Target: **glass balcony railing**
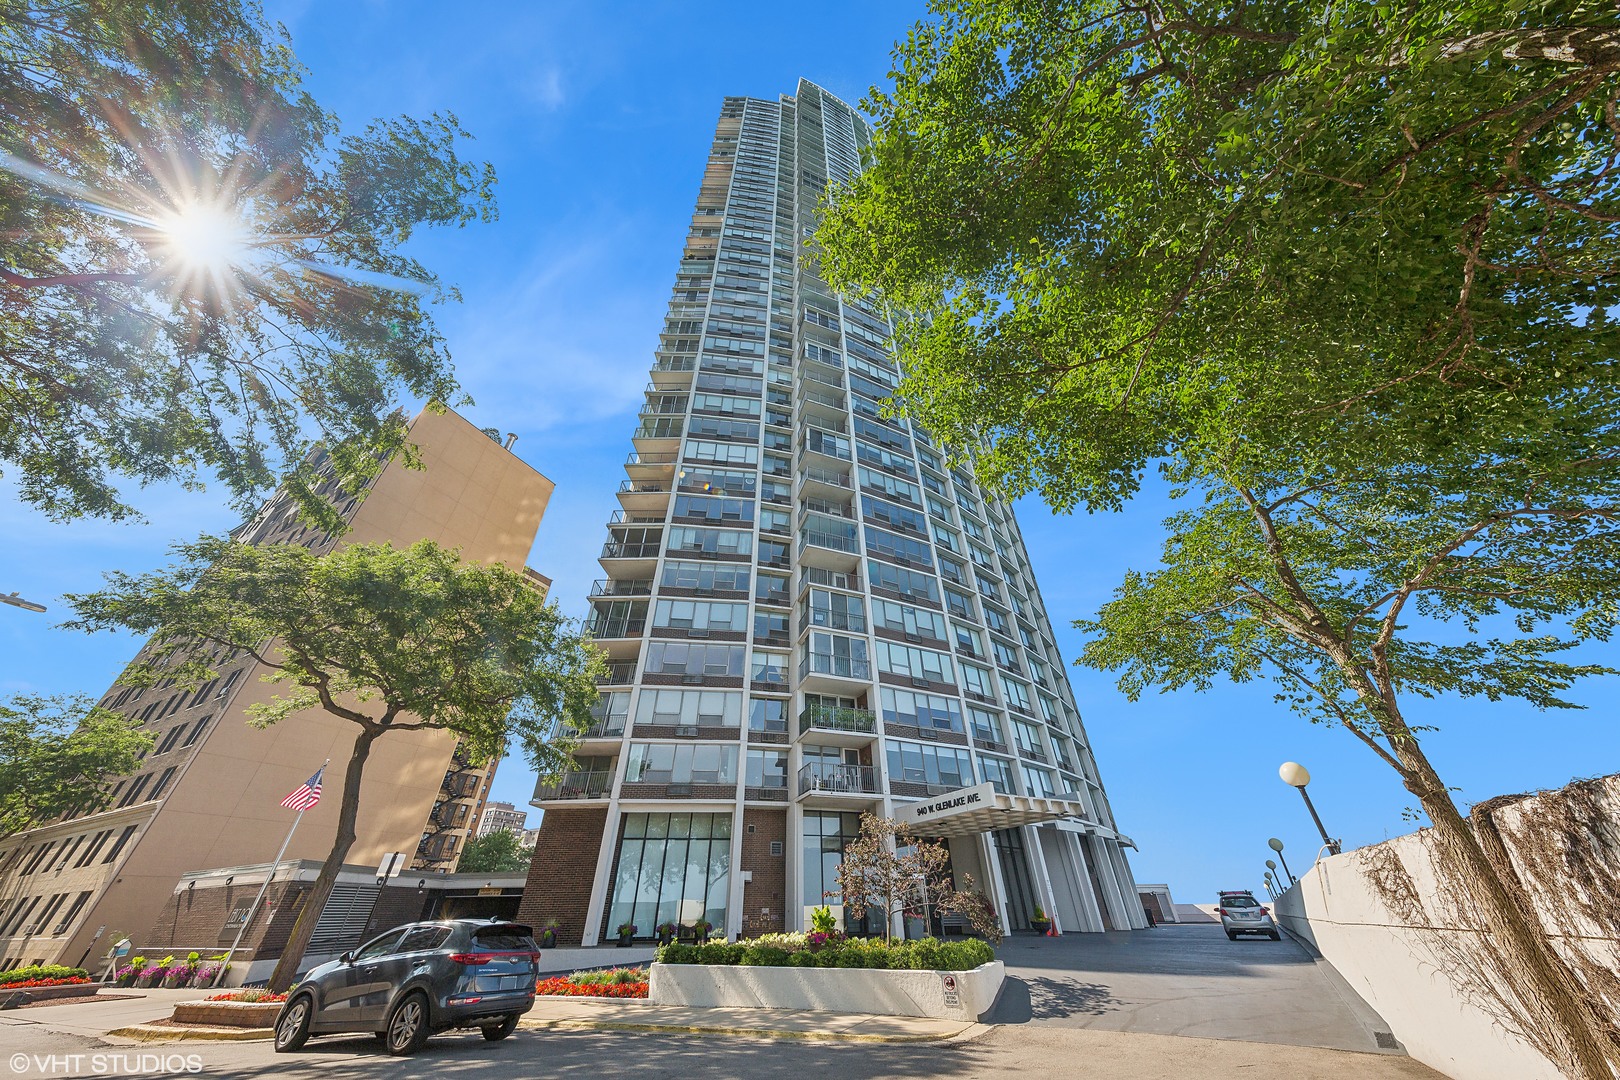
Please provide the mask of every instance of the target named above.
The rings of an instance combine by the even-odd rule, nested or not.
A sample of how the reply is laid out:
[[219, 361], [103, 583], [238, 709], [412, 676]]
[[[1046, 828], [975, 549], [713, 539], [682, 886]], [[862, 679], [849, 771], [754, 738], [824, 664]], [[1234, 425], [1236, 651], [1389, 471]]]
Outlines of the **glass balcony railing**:
[[815, 792], [877, 794], [874, 766], [862, 765], [853, 765], [829, 761], [812, 761], [804, 764], [798, 774], [798, 791], [801, 795]]
[[853, 554], [859, 554], [859, 543], [855, 537], [847, 535], [839, 535], [819, 530], [807, 529], [800, 534], [799, 546], [801, 553], [807, 545]]
[[800, 733], [804, 734], [814, 730], [849, 732], [863, 734], [876, 734], [876, 715], [872, 710], [818, 705], [806, 706], [799, 716]]

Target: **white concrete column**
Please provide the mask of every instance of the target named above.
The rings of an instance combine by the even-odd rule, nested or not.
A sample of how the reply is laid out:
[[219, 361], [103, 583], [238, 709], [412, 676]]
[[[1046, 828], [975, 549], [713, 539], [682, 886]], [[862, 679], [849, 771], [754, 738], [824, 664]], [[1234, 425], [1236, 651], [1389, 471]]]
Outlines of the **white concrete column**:
[[980, 851], [985, 870], [984, 886], [988, 893], [996, 911], [1004, 935], [1011, 932], [1008, 894], [991, 832], [979, 833]]
[[1101, 886], [1102, 900], [1108, 910], [1114, 925], [1121, 928], [1129, 928], [1137, 925], [1130, 917], [1128, 906], [1124, 904], [1116, 874], [1107, 850], [1113, 842], [1094, 835], [1087, 837]]
[[[784, 890], [783, 902], [784, 930], [789, 932], [802, 931], [804, 920], [802, 899], [804, 884], [804, 845], [803, 810], [798, 801], [788, 804], [784, 855], [785, 863]], [[790, 788], [790, 794], [795, 793], [797, 782], [796, 776]], [[795, 749], [794, 758], [798, 756]]]
[[1117, 841], [1109, 841], [1105, 844], [1111, 864], [1114, 868], [1117, 886], [1128, 915], [1129, 925], [1136, 929], [1145, 929], [1147, 925], [1146, 916], [1143, 906], [1121, 844]]
[[[728, 940], [738, 940], [741, 936], [742, 928], [744, 885], [741, 853], [745, 827], [742, 799], [740, 795], [734, 806], [730, 850], [730, 873], [725, 933]], [[739, 779], [746, 780], [746, 776]]]
[[1041, 892], [1041, 902], [1051, 921], [1053, 929], [1061, 934], [1062, 930], [1058, 916], [1056, 899], [1040, 839], [1035, 826], [1027, 825], [1021, 827], [1027, 852], [1034, 875], [1036, 887]]
[[1059, 834], [1064, 837], [1075, 865], [1081, 909], [1086, 930], [1092, 932], [1103, 932], [1106, 926], [1099, 908], [1086, 860], [1085, 847], [1078, 834], [1061, 829]]
[[621, 815], [616, 797], [610, 801], [591, 892], [590, 905], [587, 911], [581, 943], [583, 947], [595, 947], [600, 941], [603, 912], [612, 883], [609, 879], [612, 872]]

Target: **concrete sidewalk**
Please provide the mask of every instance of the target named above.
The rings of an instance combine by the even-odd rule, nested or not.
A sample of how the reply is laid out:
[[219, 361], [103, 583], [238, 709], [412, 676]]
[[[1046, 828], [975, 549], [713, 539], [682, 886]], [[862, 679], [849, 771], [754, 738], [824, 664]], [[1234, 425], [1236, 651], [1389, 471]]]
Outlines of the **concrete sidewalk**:
[[0, 1033], [10, 1028], [42, 1028], [52, 1031], [98, 1039], [114, 1029], [143, 1024], [170, 1016], [175, 1002], [198, 1001], [221, 991], [192, 989], [107, 989], [106, 995], [137, 995], [119, 1000], [112, 1000], [99, 994], [96, 999], [27, 1008], [0, 1012]]
[[519, 1026], [525, 1028], [580, 1028], [801, 1039], [828, 1039], [879, 1042], [909, 1042], [936, 1041], [983, 1032], [981, 1025], [956, 1020], [749, 1008], [706, 1008], [654, 1005], [634, 999], [597, 999], [578, 997], [541, 997]]

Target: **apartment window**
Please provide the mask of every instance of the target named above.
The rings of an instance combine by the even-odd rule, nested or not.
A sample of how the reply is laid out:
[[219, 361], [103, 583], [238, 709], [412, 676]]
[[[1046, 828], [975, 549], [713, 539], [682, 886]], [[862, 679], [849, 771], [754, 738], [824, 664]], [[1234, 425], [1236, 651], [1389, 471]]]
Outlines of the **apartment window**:
[[638, 701], [636, 720], [638, 724], [681, 726], [738, 727], [740, 723], [742, 697], [741, 693], [705, 690], [700, 691], [644, 688]]
[[970, 786], [974, 778], [968, 752], [956, 748], [890, 741], [887, 750], [887, 759], [890, 779], [913, 783], [922, 783], [933, 787], [956, 788]]
[[632, 743], [629, 754], [626, 777], [626, 782], [724, 784], [735, 783], [738, 748], [734, 745], [689, 743]]
[[653, 626], [662, 628], [687, 629], [722, 632], [741, 632], [746, 624], [748, 608], [746, 604], [708, 601], [678, 600], [659, 600], [655, 607]]
[[750, 704], [750, 714], [749, 727], [750, 731], [773, 732], [785, 732], [787, 728], [786, 719], [787, 700], [779, 698], [754, 698]]
[[1011, 762], [1006, 760], [981, 753], [978, 758], [981, 780], [991, 784], [997, 792], [1004, 794], [1015, 794]]
[[755, 649], [752, 654], [750, 680], [755, 683], [777, 684], [786, 687], [788, 680], [787, 668], [788, 662], [788, 653], [780, 652]]
[[788, 754], [785, 750], [748, 750], [745, 780], [745, 786], [752, 788], [781, 789], [786, 788], [786, 778]]
[[746, 565], [705, 563], [671, 560], [665, 563], [660, 583], [666, 587], [708, 591], [741, 592], [746, 593], [750, 586], [751, 568]]
[[805, 646], [805, 663], [807, 671], [844, 677], [862, 679], [870, 678], [870, 666], [866, 640], [829, 633], [813, 632]]
[[881, 693], [884, 723], [898, 723], [928, 730], [962, 733], [964, 729], [959, 700], [937, 695], [883, 687]]
[[867, 559], [868, 578], [872, 587], [935, 603], [939, 601], [939, 585], [933, 576], [883, 562]]
[[708, 554], [749, 555], [752, 551], [753, 535], [748, 532], [705, 528], [676, 526], [670, 528], [669, 551], [674, 552], [700, 552]]
[[741, 443], [726, 443], [689, 439], [685, 444], [684, 458], [689, 461], [729, 464], [758, 465], [760, 451], [758, 446]]
[[690, 495], [676, 495], [673, 517], [680, 519], [696, 518], [714, 522], [753, 522], [755, 503], [736, 498], [725, 498]]
[[590, 712], [602, 734], [619, 734], [623, 732], [626, 719], [628, 715], [630, 694], [624, 691], [599, 693], [598, 704]]
[[986, 669], [965, 662], [960, 665], [962, 673], [964, 689], [988, 699], [994, 700], [994, 690], [990, 672]]
[[107, 841], [112, 835], [114, 830], [108, 829], [96, 834], [80, 854], [78, 859], [74, 864], [75, 868], [83, 867], [91, 862], [95, 858]]
[[1026, 763], [1021, 765], [1021, 769], [1026, 787], [1026, 793], [1031, 796], [1042, 797], [1053, 797], [1058, 793], [1053, 781], [1053, 776], [1050, 770], [1037, 767]]
[[204, 733], [212, 719], [211, 715], [202, 717], [192, 728], [181, 744], [182, 747], [188, 747], [196, 743]]
[[33, 873], [40, 864], [55, 847], [55, 841], [47, 841], [36, 849], [32, 857], [22, 870], [22, 874], [26, 876]]
[[741, 677], [743, 669], [744, 649], [739, 645], [703, 644], [679, 642], [653, 641], [648, 644], [646, 671], [652, 673]]
[[1029, 689], [1016, 680], [1003, 677], [1002, 682], [1008, 704], [1025, 712], [1033, 712]]
[[972, 725], [973, 734], [976, 741], [1005, 744], [1005, 737], [1000, 716], [990, 711], [969, 705], [968, 710], [969, 719]]
[[926, 679], [932, 682], [951, 684], [955, 682], [953, 662], [948, 655], [933, 651], [880, 640], [875, 645], [879, 670], [914, 679]]
[[718, 469], [692, 468], [681, 470], [678, 475], [678, 486], [680, 490], [702, 492], [718, 496], [727, 496], [751, 498], [757, 486], [758, 473]]
[[882, 555], [888, 558], [918, 566], [931, 567], [933, 562], [930, 546], [924, 541], [899, 535], [877, 528], [868, 526], [866, 530], [866, 544], [868, 553]]
[[189, 725], [182, 723], [170, 729], [166, 734], [156, 751], [157, 756], [167, 753], [174, 745], [178, 738], [184, 733]]

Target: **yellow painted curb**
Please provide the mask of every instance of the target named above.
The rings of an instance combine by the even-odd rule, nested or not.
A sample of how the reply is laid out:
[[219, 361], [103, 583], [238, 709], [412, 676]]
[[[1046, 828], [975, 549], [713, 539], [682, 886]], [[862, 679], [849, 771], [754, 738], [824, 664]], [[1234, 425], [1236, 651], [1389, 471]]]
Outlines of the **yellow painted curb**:
[[261, 1041], [273, 1038], [273, 1028], [243, 1028], [203, 1027], [187, 1028], [153, 1025], [136, 1025], [109, 1031], [108, 1035], [133, 1039], [144, 1042], [183, 1041]]
[[659, 1024], [611, 1021], [569, 1020], [525, 1020], [518, 1026], [526, 1028], [592, 1029], [694, 1034], [813, 1040], [836, 1040], [885, 1043], [937, 1042], [957, 1039], [975, 1025], [969, 1025], [958, 1031], [949, 1033], [904, 1035], [740, 1028], [700, 1025]]

